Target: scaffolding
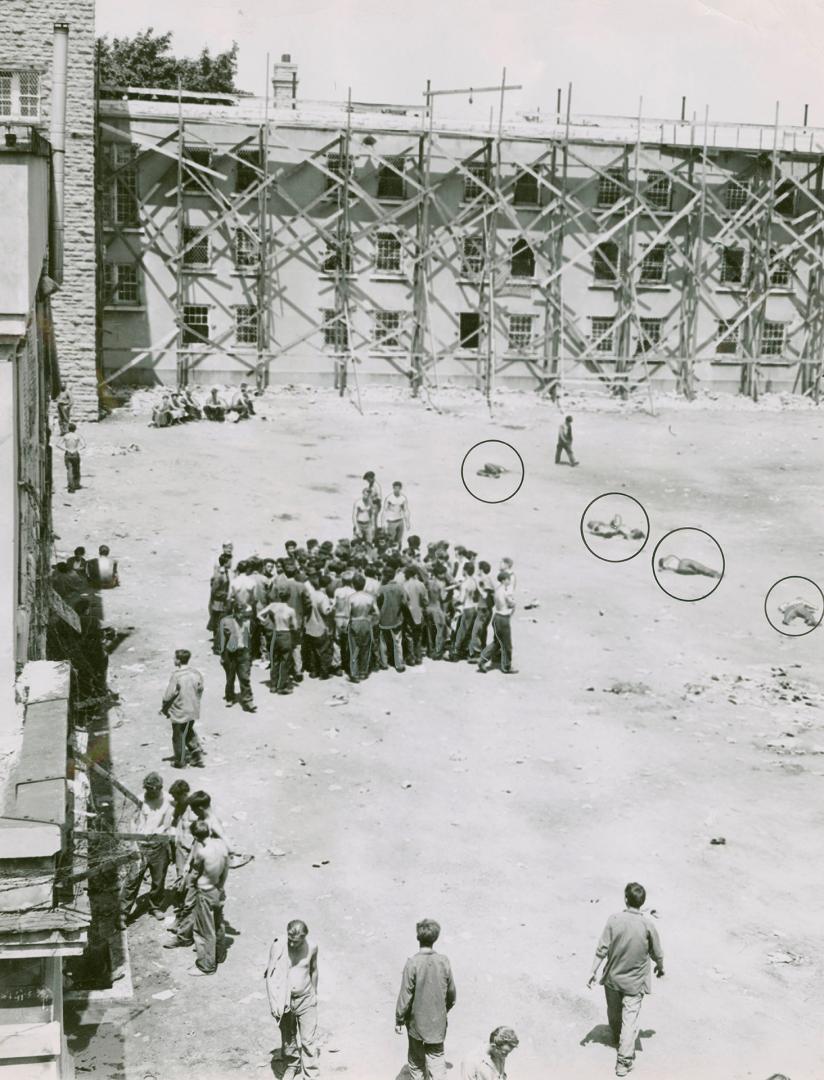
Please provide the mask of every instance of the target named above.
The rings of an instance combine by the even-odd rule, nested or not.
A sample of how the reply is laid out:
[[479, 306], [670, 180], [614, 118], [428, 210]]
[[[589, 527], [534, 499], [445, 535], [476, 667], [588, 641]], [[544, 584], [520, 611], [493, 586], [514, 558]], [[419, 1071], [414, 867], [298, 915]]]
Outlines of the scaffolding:
[[[598, 123], [571, 114], [572, 86], [546, 130], [504, 124], [505, 71], [500, 85], [473, 91], [500, 93], [497, 127], [434, 122], [434, 98], [440, 93], [427, 84], [423, 109], [365, 106], [351, 101], [315, 116], [310, 109], [270, 109], [268, 93], [258, 120], [249, 119], [243, 103], [197, 106], [182, 92], [147, 117], [100, 106], [99, 218], [107, 229], [101, 259], [116, 243], [139, 268], [152, 303], [169, 310], [174, 331], [134, 344], [131, 356], [102, 380], [111, 385], [136, 368], [174, 356], [177, 384], [187, 385], [207, 355], [224, 357], [227, 368], [266, 387], [308, 341], [324, 340], [337, 390], [360, 404], [359, 374], [369, 366], [406, 378], [413, 396], [437, 390], [443, 370], [469, 379], [490, 400], [497, 381], [513, 375], [550, 397], [595, 386], [621, 398], [643, 389], [668, 379], [689, 399], [707, 372], [735, 372], [739, 392], [758, 397], [767, 367], [819, 403], [824, 347], [824, 132], [780, 127], [778, 105], [771, 130], [701, 122], [644, 120], [642, 103], [633, 121], [605, 117]], [[243, 317], [232, 297], [212, 287], [209, 301], [224, 319], [219, 333], [206, 332], [186, 314], [203, 285], [191, 256], [221, 234], [257, 258], [243, 276]], [[352, 265], [385, 245], [393, 250], [392, 286], [404, 289], [405, 310], [386, 310], [385, 292]], [[137, 231], [105, 212], [110, 193], [127, 176]], [[300, 297], [293, 286], [296, 273], [312, 273], [329, 287], [330, 305], [315, 311], [319, 293]], [[194, 193], [205, 224], [190, 224], [190, 195]], [[152, 184], [134, 180], [148, 161], [154, 169]], [[112, 143], [130, 147], [123, 160], [105, 152]], [[231, 181], [239, 167], [251, 178], [245, 186]], [[472, 316], [464, 334], [457, 302]], [[774, 304], [781, 304], [781, 318], [769, 318]], [[596, 263], [603, 280], [590, 281]]]

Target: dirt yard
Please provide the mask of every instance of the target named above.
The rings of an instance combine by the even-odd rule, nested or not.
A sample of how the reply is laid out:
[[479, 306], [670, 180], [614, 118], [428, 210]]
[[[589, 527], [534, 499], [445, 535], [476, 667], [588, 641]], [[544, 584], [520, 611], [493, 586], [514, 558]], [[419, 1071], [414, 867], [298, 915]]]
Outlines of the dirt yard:
[[[515, 394], [502, 395], [493, 421], [477, 398], [441, 395], [442, 414], [377, 389], [364, 400], [364, 415], [329, 392], [272, 393], [253, 422], [149, 430], [146, 414], [126, 409], [87, 431], [83, 490], [54, 500], [59, 550], [108, 542], [120, 561], [122, 588], [106, 595], [108, 622], [137, 628], [112, 657], [111, 682], [123, 700], [110, 714], [112, 759], [118, 776], [135, 791], [150, 768], [172, 781], [168, 724], [157, 712], [176, 646], [190, 647], [206, 681], [201, 731], [208, 767], [183, 774], [210, 793], [238, 848], [256, 857], [228, 877], [226, 916], [234, 929], [227, 961], [213, 978], [189, 979], [193, 953], [163, 950], [163, 926], [146, 915], [129, 929], [134, 1000], [77, 1012], [71, 1039], [80, 1075], [131, 1080], [270, 1076], [275, 1033], [263, 992], [262, 972], [271, 936], [295, 916], [305, 919], [320, 948], [321, 1072], [362, 1080], [396, 1080], [405, 1059], [405, 1040], [393, 1032], [394, 1001], [418, 917], [437, 917], [459, 991], [446, 1043], [455, 1078], [463, 1056], [500, 1023], [514, 1026], [522, 1042], [509, 1061], [510, 1080], [608, 1077], [613, 1068], [602, 990], [586, 988], [594, 947], [607, 915], [623, 907], [623, 885], [633, 878], [644, 883], [662, 935], [667, 973], [644, 1003], [636, 1075], [654, 1080], [764, 1080], [778, 1071], [798, 1080], [824, 1076], [820, 834], [824, 736], [820, 630], [797, 639], [780, 635], [765, 620], [763, 598], [775, 580], [796, 573], [824, 583], [820, 498], [824, 443], [820, 411], [664, 405], [656, 418], [639, 409], [574, 409], [578, 469], [553, 465], [558, 409]], [[369, 467], [386, 487], [399, 477], [410, 497], [413, 532], [466, 544], [492, 560], [515, 558], [520, 606], [513, 628], [517, 677], [444, 663], [377, 675], [365, 684], [307, 681], [288, 699], [268, 695], [265, 670], [255, 668], [256, 716], [223, 706], [221, 670], [205, 634], [209, 574], [223, 540], [233, 539], [236, 553], [281, 554], [285, 540], [348, 536], [352, 502]], [[722, 547], [727, 570], [719, 588], [703, 602], [678, 602], [660, 590], [651, 573], [651, 551], [665, 532], [690, 525], [708, 531]], [[583, 545], [578, 525], [586, 504], [603, 492], [627, 492], [644, 504], [652, 526], [640, 556], [622, 564], [598, 560]], [[505, 439], [522, 454], [526, 479], [514, 499], [498, 505], [475, 501], [460, 480], [466, 450], [482, 439]]]

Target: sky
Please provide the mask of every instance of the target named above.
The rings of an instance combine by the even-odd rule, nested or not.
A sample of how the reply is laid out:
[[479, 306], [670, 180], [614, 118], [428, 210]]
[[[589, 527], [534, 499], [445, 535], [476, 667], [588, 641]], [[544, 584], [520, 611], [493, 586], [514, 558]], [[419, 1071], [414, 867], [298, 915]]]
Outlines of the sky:
[[[300, 98], [340, 101], [351, 87], [353, 101], [421, 104], [427, 78], [437, 90], [498, 84], [506, 67], [507, 83], [524, 87], [506, 94], [505, 117], [514, 118], [520, 111], [554, 113], [557, 89], [572, 83], [572, 113], [636, 116], [641, 105], [644, 117], [677, 118], [685, 95], [687, 114], [718, 120], [772, 124], [778, 100], [782, 123], [802, 124], [804, 104], [810, 104], [809, 124], [824, 126], [824, 80], [821, 75], [824, 40], [824, 0], [586, 0], [383, 0], [147, 0], [127, 5], [120, 0], [97, 0], [97, 33], [123, 37], [152, 26], [159, 32], [172, 31], [177, 54], [194, 55], [205, 46], [219, 52], [236, 40], [239, 46], [238, 87], [260, 95], [264, 94], [267, 52], [273, 62], [286, 52], [298, 66]], [[440, 112], [486, 120], [499, 98], [494, 93], [445, 99], [437, 105]]]

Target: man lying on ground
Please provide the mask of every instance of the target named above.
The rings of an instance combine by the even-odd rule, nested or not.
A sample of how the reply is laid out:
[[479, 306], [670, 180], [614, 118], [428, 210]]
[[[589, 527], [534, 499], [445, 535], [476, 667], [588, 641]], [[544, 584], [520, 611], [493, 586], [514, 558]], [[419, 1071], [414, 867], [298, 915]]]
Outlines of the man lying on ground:
[[720, 580], [722, 573], [713, 569], [695, 560], [689, 559], [682, 559], [673, 555], [669, 555], [658, 558], [658, 571], [666, 570], [685, 575], [701, 575]]

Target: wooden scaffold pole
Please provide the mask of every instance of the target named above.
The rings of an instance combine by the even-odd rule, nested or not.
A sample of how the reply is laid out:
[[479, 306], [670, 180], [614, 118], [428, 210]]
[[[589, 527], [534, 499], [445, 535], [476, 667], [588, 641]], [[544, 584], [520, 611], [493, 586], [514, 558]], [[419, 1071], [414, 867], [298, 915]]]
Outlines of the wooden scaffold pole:
[[[258, 202], [258, 251], [257, 284], [257, 351], [256, 382], [259, 390], [269, 386], [269, 352], [271, 309], [271, 293], [269, 277], [268, 243], [269, 227], [269, 185], [265, 183], [259, 183]], [[266, 89], [264, 107], [264, 121], [259, 131], [258, 152], [264, 182], [268, 179], [269, 135], [269, 98], [270, 54], [266, 54]]]

